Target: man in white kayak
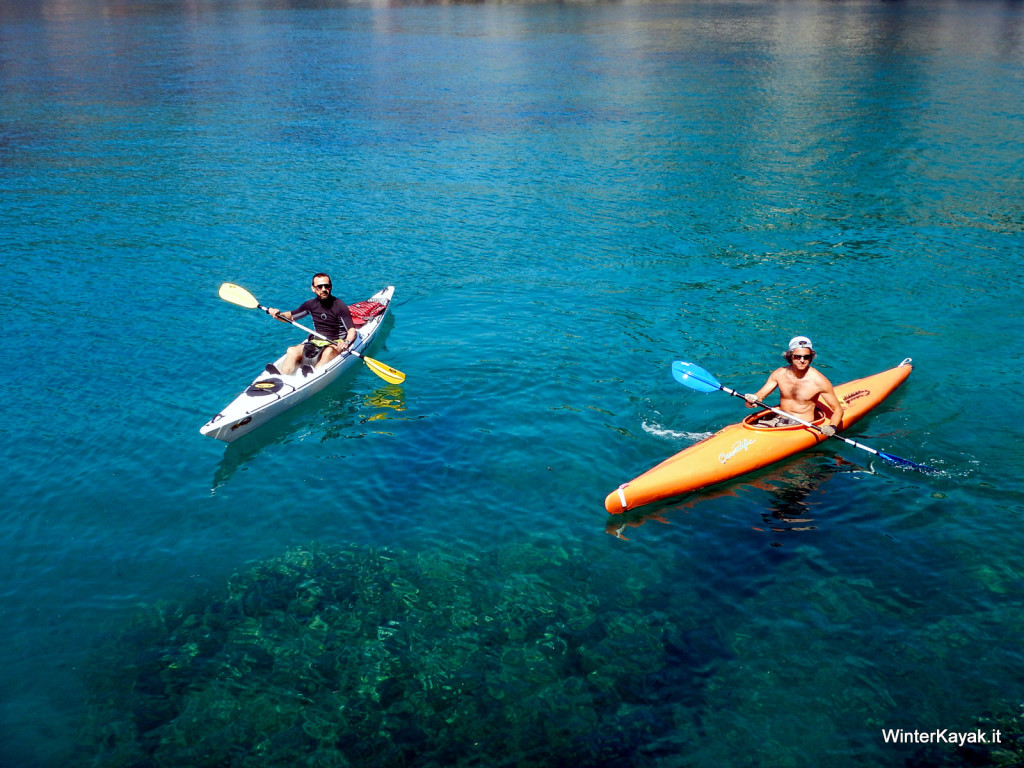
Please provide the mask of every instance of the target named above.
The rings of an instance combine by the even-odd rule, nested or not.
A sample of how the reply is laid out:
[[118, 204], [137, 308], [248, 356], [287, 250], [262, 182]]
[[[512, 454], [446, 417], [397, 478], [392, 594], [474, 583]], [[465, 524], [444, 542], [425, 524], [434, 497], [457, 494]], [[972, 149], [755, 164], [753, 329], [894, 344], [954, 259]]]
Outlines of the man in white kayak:
[[313, 366], [319, 368], [342, 353], [354, 343], [357, 333], [349, 308], [345, 303], [332, 295], [332, 280], [326, 273], [319, 273], [313, 276], [311, 288], [316, 297], [305, 302], [295, 310], [281, 313], [277, 308], [267, 308], [268, 313], [284, 321], [300, 319], [308, 315], [312, 317], [315, 329], [320, 334], [335, 341], [331, 343], [312, 336], [308, 337], [306, 342], [290, 347], [280, 359], [266, 368], [269, 373], [291, 374], [302, 364], [304, 373], [310, 373]]
[[[796, 336], [788, 343], [788, 349], [782, 354], [789, 366], [776, 369], [769, 377], [767, 381], [756, 393], [744, 395], [748, 407], [753, 408], [758, 400], [762, 400], [778, 387], [780, 395], [780, 409], [806, 421], [815, 421], [817, 405], [822, 404], [831, 412], [829, 423], [817, 429], [830, 438], [842, 423], [844, 408], [835, 393], [831, 382], [820, 372], [810, 365], [816, 355], [810, 339], [805, 336]], [[784, 417], [776, 417], [776, 422], [769, 426], [784, 426], [795, 422]]]

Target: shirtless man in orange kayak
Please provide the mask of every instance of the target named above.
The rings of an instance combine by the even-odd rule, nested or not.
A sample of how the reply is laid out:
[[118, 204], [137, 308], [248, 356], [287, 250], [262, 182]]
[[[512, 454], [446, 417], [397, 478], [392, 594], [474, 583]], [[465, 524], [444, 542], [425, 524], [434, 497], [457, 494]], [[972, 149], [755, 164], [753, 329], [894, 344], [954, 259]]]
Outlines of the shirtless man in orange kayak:
[[[780, 409], [806, 421], [815, 421], [815, 407], [822, 403], [831, 413], [829, 423], [817, 429], [830, 438], [841, 424], [844, 409], [835, 393], [831, 382], [810, 364], [816, 355], [813, 349], [811, 340], [805, 336], [797, 336], [789, 341], [788, 350], [782, 354], [790, 365], [775, 370], [764, 385], [755, 393], [744, 395], [748, 408], [754, 408], [757, 400], [762, 400], [778, 387], [780, 395]], [[784, 426], [781, 422], [772, 426]]]

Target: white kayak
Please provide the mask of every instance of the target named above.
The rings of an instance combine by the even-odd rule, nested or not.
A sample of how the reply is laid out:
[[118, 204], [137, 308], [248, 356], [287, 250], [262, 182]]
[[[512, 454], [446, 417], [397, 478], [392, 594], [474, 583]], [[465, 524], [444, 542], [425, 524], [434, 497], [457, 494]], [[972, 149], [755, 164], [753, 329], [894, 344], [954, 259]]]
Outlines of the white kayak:
[[[304, 401], [327, 386], [353, 365], [360, 365], [361, 354], [370, 344], [383, 323], [394, 294], [394, 286], [388, 286], [366, 300], [349, 306], [357, 323], [357, 337], [350, 351], [345, 352], [324, 365], [304, 374], [300, 369], [289, 375], [264, 371], [259, 374], [249, 387], [200, 429], [201, 434], [229, 443], [259, 427], [281, 413]], [[367, 315], [364, 325], [358, 325], [361, 314]]]

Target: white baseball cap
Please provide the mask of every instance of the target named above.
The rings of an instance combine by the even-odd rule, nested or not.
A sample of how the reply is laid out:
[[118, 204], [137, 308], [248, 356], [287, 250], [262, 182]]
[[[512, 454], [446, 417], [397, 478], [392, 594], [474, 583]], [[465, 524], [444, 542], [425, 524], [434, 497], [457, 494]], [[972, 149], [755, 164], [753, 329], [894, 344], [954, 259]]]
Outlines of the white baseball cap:
[[789, 341], [788, 348], [790, 351], [801, 348], [813, 349], [812, 342], [808, 337], [800, 335], [793, 338]]

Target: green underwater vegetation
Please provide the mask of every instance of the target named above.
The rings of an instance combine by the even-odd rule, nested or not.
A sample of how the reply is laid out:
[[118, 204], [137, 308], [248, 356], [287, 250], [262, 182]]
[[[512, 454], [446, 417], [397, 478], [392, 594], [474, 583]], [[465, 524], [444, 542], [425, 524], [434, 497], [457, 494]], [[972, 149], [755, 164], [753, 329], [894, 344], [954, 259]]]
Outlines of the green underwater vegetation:
[[[633, 764], [640, 746], [655, 743], [675, 725], [652, 714], [651, 703], [664, 700], [662, 686], [680, 684], [665, 673], [678, 627], [671, 627], [642, 582], [621, 569], [542, 539], [488, 553], [429, 551], [420, 554], [354, 546], [335, 550], [299, 548], [231, 577], [225, 593], [187, 605], [158, 605], [141, 610], [131, 625], [98, 650], [88, 672], [89, 714], [80, 742], [85, 762], [97, 768], [207, 766], [525, 766]], [[678, 673], [688, 681], [695, 677], [691, 667]]]

